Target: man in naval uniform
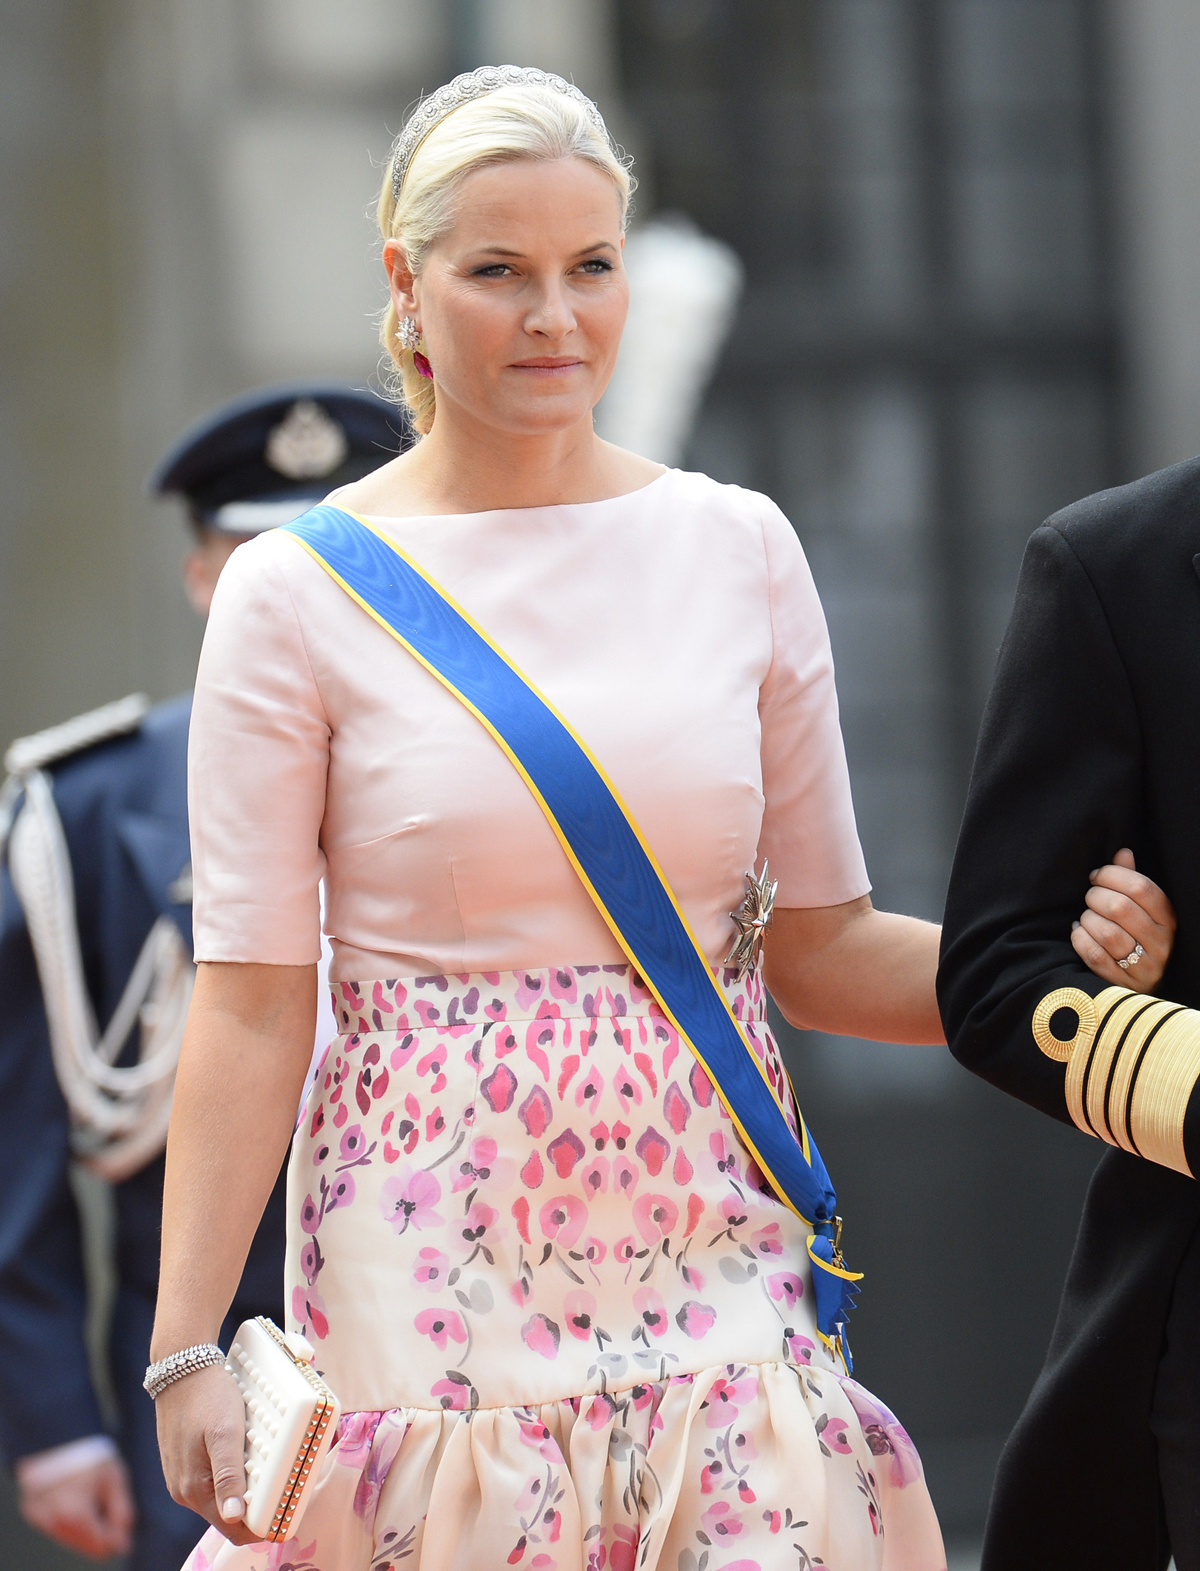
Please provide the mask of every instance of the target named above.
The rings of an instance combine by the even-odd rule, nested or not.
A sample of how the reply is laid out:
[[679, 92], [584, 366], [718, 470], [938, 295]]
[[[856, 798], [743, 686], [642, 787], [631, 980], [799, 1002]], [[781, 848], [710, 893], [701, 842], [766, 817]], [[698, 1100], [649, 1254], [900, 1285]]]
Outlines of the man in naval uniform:
[[[995, 1085], [1108, 1145], [1092, 1180], [1046, 1364], [1000, 1462], [984, 1548], [982, 1571], [1161, 1571], [1173, 1554], [1178, 1571], [1200, 1569], [1200, 1184], [1200, 870], [1200, 458], [1085, 500], [1052, 517], [1030, 540], [983, 727], [949, 892], [938, 987], [949, 1044], [961, 1062]], [[1086, 927], [1072, 932], [1075, 890], [1119, 848], [1130, 848], [1123, 861], [1162, 886], [1178, 914], [1175, 948], [1153, 998], [1136, 988], [1142, 951], [1170, 940], [1171, 912], [1141, 916], [1119, 888], [1092, 889]]]
[[[168, 1498], [159, 1464], [152, 1403], [142, 1390], [157, 1284], [164, 1144], [174, 1070], [192, 979], [186, 757], [190, 696], [153, 707], [137, 695], [12, 745], [5, 761], [11, 774], [0, 800], [0, 844], [8, 853], [0, 878], [0, 1454], [13, 1468], [25, 1518], [60, 1543], [100, 1559], [131, 1550], [131, 1571], [177, 1571], [204, 1524]], [[217, 411], [180, 439], [151, 480], [156, 494], [183, 498], [196, 538], [183, 572], [190, 601], [205, 616], [222, 566], [241, 540], [295, 517], [333, 488], [368, 473], [404, 446], [403, 419], [390, 402], [339, 386], [306, 384], [257, 392]], [[80, 1220], [70, 1179], [76, 1163], [111, 1183], [115, 1214], [112, 1264], [116, 1282], [106, 1365], [119, 1420], [115, 1438], [107, 1433], [85, 1343], [88, 1295]], [[279, 1182], [258, 1230], [226, 1331], [254, 1313], [282, 1320], [283, 1184]]]

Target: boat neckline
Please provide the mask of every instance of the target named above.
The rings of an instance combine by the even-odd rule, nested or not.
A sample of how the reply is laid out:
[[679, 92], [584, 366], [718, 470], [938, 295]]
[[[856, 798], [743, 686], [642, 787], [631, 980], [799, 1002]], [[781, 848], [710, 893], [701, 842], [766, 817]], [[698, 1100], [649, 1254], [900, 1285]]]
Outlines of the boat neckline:
[[[680, 473], [677, 469], [668, 466], [659, 474], [642, 486], [615, 496], [587, 501], [544, 504], [526, 507], [483, 509], [470, 512], [460, 512], [394, 515], [362, 512], [356, 515], [373, 523], [388, 524], [401, 524], [436, 519], [470, 519], [499, 515], [535, 513], [602, 508], [645, 495], [671, 476]], [[328, 504], [336, 507], [341, 505], [335, 498], [337, 493], [331, 493]], [[358, 510], [343, 508], [348, 513]]]

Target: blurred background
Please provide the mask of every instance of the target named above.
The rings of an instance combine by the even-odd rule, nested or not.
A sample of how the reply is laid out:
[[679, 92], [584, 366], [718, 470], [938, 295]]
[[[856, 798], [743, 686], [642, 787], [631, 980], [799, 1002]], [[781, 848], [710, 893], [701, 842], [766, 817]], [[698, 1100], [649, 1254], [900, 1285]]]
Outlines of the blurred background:
[[[143, 478], [177, 432], [217, 401], [258, 383], [313, 373], [369, 384], [377, 366], [373, 316], [385, 301], [370, 215], [389, 144], [412, 100], [459, 69], [509, 59], [568, 74], [598, 100], [642, 178], [637, 217], [680, 212], [734, 249], [745, 270], [742, 303], [682, 458], [687, 466], [770, 493], [792, 518], [811, 560], [831, 626], [860, 826], [879, 905], [939, 918], [971, 753], [1025, 538], [1045, 515], [1073, 499], [1200, 450], [1200, 8], [1191, 0], [181, 0], [3, 0], [0, 4], [0, 292], [0, 743], [137, 689], [159, 699], [190, 687], [201, 633], [180, 589], [183, 524], [146, 500]], [[1095, 1145], [977, 1084], [942, 1052], [789, 1035], [788, 1048], [809, 1117], [840, 1187], [852, 1262], [869, 1274], [855, 1330], [859, 1372], [913, 1430], [959, 1564], [971, 1562], [999, 1449], [1041, 1362]], [[0, 1520], [6, 1567], [78, 1565]]]

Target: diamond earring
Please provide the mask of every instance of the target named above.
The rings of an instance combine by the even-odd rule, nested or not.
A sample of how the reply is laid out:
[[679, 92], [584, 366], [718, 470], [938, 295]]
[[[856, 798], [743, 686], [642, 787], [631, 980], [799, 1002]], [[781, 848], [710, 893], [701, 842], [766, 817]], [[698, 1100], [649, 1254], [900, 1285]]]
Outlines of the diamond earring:
[[421, 334], [414, 318], [409, 316], [404, 316], [398, 325], [397, 336], [400, 344], [403, 349], [411, 351], [415, 350], [421, 341]]

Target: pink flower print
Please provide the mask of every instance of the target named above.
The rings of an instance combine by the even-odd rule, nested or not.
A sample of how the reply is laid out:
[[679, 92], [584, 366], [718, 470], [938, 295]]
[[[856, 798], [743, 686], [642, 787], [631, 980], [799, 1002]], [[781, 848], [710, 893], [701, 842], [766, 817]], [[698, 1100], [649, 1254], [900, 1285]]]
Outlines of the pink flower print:
[[671, 1150], [671, 1145], [651, 1125], [638, 1140], [635, 1149], [636, 1156], [641, 1160], [652, 1177], [658, 1177]]
[[449, 1258], [437, 1248], [425, 1246], [418, 1252], [417, 1263], [414, 1269], [414, 1280], [428, 1290], [433, 1291], [439, 1290], [445, 1283], [449, 1269]]
[[623, 1067], [618, 1069], [614, 1079], [614, 1089], [625, 1113], [630, 1114], [634, 1106], [640, 1106], [642, 1101], [642, 1089], [629, 1071]]
[[592, 1333], [592, 1325], [596, 1307], [596, 1301], [590, 1293], [580, 1288], [566, 1294], [563, 1309], [568, 1332], [581, 1341], [588, 1341]]
[[690, 1117], [691, 1107], [676, 1083], [672, 1081], [665, 1090], [663, 1102], [663, 1111], [670, 1127], [677, 1136], [683, 1133]]
[[383, 1414], [373, 1411], [363, 1411], [346, 1414], [338, 1426], [334, 1456], [339, 1465], [360, 1469], [365, 1466], [369, 1457], [373, 1439]]
[[612, 1126], [611, 1136], [618, 1151], [624, 1151], [631, 1133], [631, 1129], [620, 1120]]
[[604, 1088], [604, 1079], [593, 1064], [589, 1069], [587, 1076], [576, 1086], [574, 1096], [577, 1107], [586, 1109], [598, 1104]]
[[707, 1108], [711, 1103], [714, 1093], [713, 1083], [698, 1060], [693, 1062], [689, 1075], [689, 1085], [693, 1099], [698, 1106]]
[[351, 1161], [362, 1155], [367, 1143], [361, 1125], [356, 1124], [342, 1131], [340, 1139], [340, 1158], [344, 1161]]
[[807, 1364], [811, 1363], [815, 1347], [814, 1343], [808, 1338], [802, 1335], [794, 1334], [787, 1334], [785, 1340], [789, 1356], [798, 1364]]
[[768, 1525], [769, 1531], [773, 1534], [778, 1534], [781, 1529], [782, 1523], [782, 1518], [781, 1513], [777, 1510], [763, 1512], [763, 1519]]
[[382, 1186], [379, 1203], [382, 1214], [398, 1234], [405, 1233], [410, 1225], [419, 1230], [441, 1226], [444, 1221], [434, 1208], [441, 1198], [441, 1185], [436, 1176], [405, 1163]]
[[550, 1078], [550, 1069], [547, 1049], [554, 1047], [554, 1025], [546, 1024], [540, 1019], [529, 1025], [526, 1032], [525, 1048], [527, 1056], [541, 1072], [547, 1083]]
[[714, 1219], [710, 1225], [719, 1233], [727, 1228], [735, 1229], [743, 1225], [749, 1219], [745, 1201], [735, 1195], [727, 1195], [717, 1207], [719, 1220]]
[[[333, 1126], [338, 1129], [342, 1128], [347, 1122], [349, 1114], [347, 1105], [343, 1103], [337, 1106], [333, 1115]], [[336, 1100], [340, 1093], [340, 1087], [339, 1091], [331, 1098], [331, 1102]]]
[[511, 1104], [517, 1087], [517, 1078], [505, 1063], [501, 1063], [481, 1082], [480, 1091], [493, 1112], [505, 1112]]
[[735, 1462], [740, 1464], [749, 1462], [757, 1459], [759, 1455], [753, 1436], [749, 1430], [735, 1432], [732, 1436], [730, 1448]]
[[420, 1334], [428, 1336], [440, 1350], [445, 1351], [448, 1339], [461, 1344], [467, 1342], [467, 1332], [461, 1317], [457, 1311], [434, 1308], [420, 1311], [414, 1319], [415, 1328]]
[[713, 1307], [700, 1303], [695, 1300], [687, 1300], [676, 1314], [676, 1322], [685, 1335], [694, 1340], [700, 1340], [716, 1321], [716, 1313]]
[[689, 1195], [687, 1205], [687, 1223], [684, 1235], [686, 1237], [690, 1236], [696, 1227], [705, 1210], [705, 1202], [700, 1195], [694, 1192]]
[[522, 1009], [526, 1009], [545, 995], [545, 985], [541, 976], [536, 971], [519, 974], [516, 993], [516, 1001]]
[[324, 1264], [319, 1245], [315, 1237], [311, 1237], [303, 1247], [300, 1254], [300, 1265], [307, 1282], [311, 1287]]
[[610, 1132], [607, 1125], [603, 1122], [599, 1122], [589, 1130], [590, 1136], [594, 1142], [596, 1150], [602, 1151], [605, 1147], [610, 1136]]
[[846, 1422], [838, 1416], [823, 1414], [816, 1419], [814, 1426], [819, 1443], [824, 1451], [848, 1455], [852, 1453], [852, 1447], [848, 1439]]
[[633, 1195], [641, 1176], [637, 1167], [625, 1155], [619, 1155], [613, 1160], [612, 1175], [614, 1192], [630, 1197]]
[[556, 1241], [563, 1248], [570, 1249], [579, 1239], [588, 1218], [587, 1208], [578, 1197], [571, 1195], [560, 1195], [544, 1204], [539, 1213], [539, 1224], [545, 1237]]
[[314, 1138], [320, 1130], [324, 1127], [325, 1118], [324, 1103], [319, 1103], [312, 1117], [309, 1132], [310, 1139]]
[[722, 1131], [716, 1131], [710, 1134], [708, 1145], [708, 1153], [701, 1157], [702, 1169], [715, 1181], [730, 1179], [737, 1181], [740, 1175], [737, 1154], [730, 1141]]
[[711, 1428], [722, 1428], [736, 1421], [738, 1407], [754, 1400], [757, 1393], [757, 1380], [752, 1377], [733, 1379], [722, 1376], [717, 1378], [710, 1390], [707, 1400], [707, 1425]]
[[889, 1409], [852, 1380], [842, 1380], [842, 1387], [857, 1417], [870, 1450], [875, 1457], [890, 1455], [890, 1481], [895, 1487], [903, 1488], [921, 1476], [921, 1466], [917, 1450], [903, 1426]]
[[751, 1235], [750, 1246], [756, 1253], [764, 1257], [780, 1256], [783, 1252], [783, 1243], [780, 1237], [780, 1225], [776, 1222], [771, 1222], [758, 1229]]
[[329, 1324], [324, 1304], [320, 1295], [312, 1288], [305, 1289], [298, 1286], [293, 1290], [292, 1301], [292, 1317], [304, 1333], [311, 1330], [318, 1340], [322, 1340], [328, 1335]]
[[702, 1515], [702, 1522], [710, 1537], [718, 1543], [724, 1540], [735, 1538], [743, 1532], [744, 1524], [727, 1500], [718, 1499]]
[[604, 1157], [598, 1156], [582, 1170], [580, 1179], [584, 1192], [590, 1196], [607, 1192], [609, 1176], [609, 1163]]
[[580, 1065], [580, 1057], [574, 1053], [565, 1057], [562, 1062], [556, 1085], [556, 1093], [558, 1100], [562, 1101], [570, 1082]]
[[603, 1261], [607, 1254], [607, 1246], [605, 1242], [596, 1236], [589, 1236], [580, 1246], [580, 1252], [587, 1261], [594, 1267]]
[[406, 1066], [419, 1044], [419, 1036], [413, 1032], [404, 1032], [399, 1038], [390, 1055], [390, 1062], [393, 1069], [398, 1070]]
[[521, 1328], [521, 1336], [526, 1345], [545, 1358], [552, 1360], [557, 1357], [560, 1343], [560, 1330], [557, 1324], [543, 1313], [537, 1313], [530, 1317]]
[[628, 1235], [618, 1240], [613, 1247], [614, 1258], [623, 1263], [631, 1261], [635, 1256], [637, 1249], [636, 1239]]
[[461, 1163], [452, 1186], [452, 1191], [457, 1192], [480, 1183], [490, 1183], [498, 1188], [507, 1188], [511, 1181], [514, 1164], [508, 1159], [499, 1157], [496, 1140], [485, 1138], [477, 1138], [471, 1142], [468, 1158]]
[[718, 1460], [714, 1460], [708, 1464], [704, 1466], [701, 1472], [701, 1494], [712, 1494], [715, 1488], [719, 1487], [725, 1471], [724, 1464]]
[[616, 1412], [616, 1402], [609, 1393], [599, 1393], [592, 1397], [585, 1408], [581, 1409], [580, 1416], [594, 1432], [603, 1430], [611, 1424]]
[[530, 1244], [529, 1225], [530, 1209], [529, 1202], [524, 1196], [520, 1196], [513, 1204], [510, 1211], [516, 1221], [519, 1234], [526, 1244]]
[[[538, 1452], [543, 1459], [561, 1465], [564, 1460], [562, 1454], [549, 1429], [539, 1418], [522, 1418], [518, 1416], [518, 1429], [522, 1443]], [[541, 1493], [542, 1478], [540, 1474], [532, 1479], [520, 1497], [526, 1508], [536, 1503]]]
[[348, 1172], [336, 1174], [330, 1186], [325, 1206], [326, 1215], [336, 1208], [345, 1208], [352, 1204], [356, 1195], [356, 1185], [352, 1174]]
[[430, 1394], [437, 1399], [441, 1408], [450, 1411], [464, 1411], [468, 1407], [470, 1392], [468, 1384], [446, 1378], [433, 1383]]
[[474, 1248], [498, 1219], [498, 1214], [492, 1207], [481, 1201], [476, 1201], [471, 1206], [465, 1218], [461, 1233], [464, 1244], [468, 1249]]
[[634, 1571], [636, 1562], [639, 1537], [639, 1528], [616, 1524], [613, 1528], [613, 1538], [610, 1545], [609, 1571]]
[[543, 1180], [544, 1172], [539, 1152], [535, 1149], [530, 1154], [522, 1168], [520, 1176], [523, 1183], [527, 1188], [534, 1189], [540, 1186]]
[[549, 989], [551, 996], [556, 997], [568, 1002], [576, 1002], [577, 994], [577, 981], [574, 969], [552, 968], [549, 974]]
[[551, 1122], [553, 1114], [550, 1098], [543, 1086], [535, 1085], [518, 1109], [518, 1116], [529, 1135], [534, 1139], [539, 1139]]
[[670, 1198], [660, 1194], [648, 1193], [641, 1196], [635, 1201], [633, 1209], [634, 1221], [645, 1243], [651, 1246], [656, 1244], [666, 1235], [672, 1232], [678, 1222], [678, 1208]]
[[771, 1297], [777, 1301], [781, 1301], [789, 1308], [798, 1303], [804, 1292], [803, 1280], [795, 1272], [782, 1272], [769, 1275], [766, 1280], [767, 1287]]
[[673, 1168], [673, 1179], [681, 1187], [686, 1187], [691, 1181], [694, 1175], [693, 1167], [682, 1145], [677, 1148]]
[[657, 1097], [658, 1087], [657, 1077], [650, 1058], [645, 1052], [634, 1053], [634, 1061], [635, 1065], [649, 1086], [652, 1095]]
[[634, 1295], [634, 1306], [646, 1331], [657, 1338], [663, 1336], [669, 1328], [668, 1318], [665, 1304], [660, 1294], [651, 1287], [642, 1287]]
[[322, 1213], [312, 1195], [308, 1193], [301, 1208], [300, 1221], [302, 1230], [309, 1235], [316, 1232], [320, 1224]]
[[547, 1146], [547, 1155], [553, 1162], [560, 1180], [568, 1178], [577, 1164], [585, 1154], [585, 1146], [573, 1130], [568, 1128]]

